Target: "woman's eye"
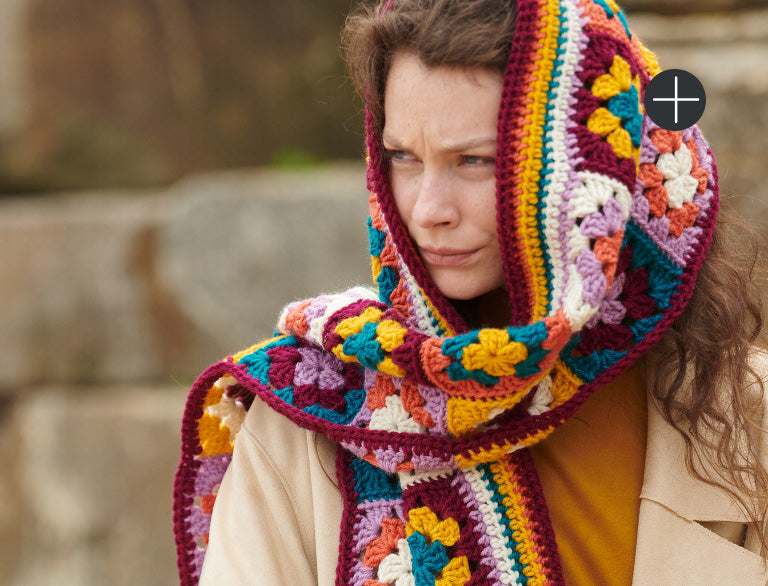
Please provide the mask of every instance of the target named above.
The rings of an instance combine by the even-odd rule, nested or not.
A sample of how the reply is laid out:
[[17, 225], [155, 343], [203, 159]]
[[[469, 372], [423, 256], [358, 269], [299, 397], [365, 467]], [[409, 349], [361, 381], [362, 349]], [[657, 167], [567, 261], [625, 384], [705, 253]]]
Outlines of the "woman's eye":
[[491, 164], [495, 164], [495, 158], [482, 156], [462, 155], [461, 158], [461, 163], [472, 166], [478, 165]]
[[415, 157], [410, 153], [406, 151], [401, 150], [388, 149], [386, 152], [386, 157], [393, 160], [402, 161], [408, 161], [415, 160]]

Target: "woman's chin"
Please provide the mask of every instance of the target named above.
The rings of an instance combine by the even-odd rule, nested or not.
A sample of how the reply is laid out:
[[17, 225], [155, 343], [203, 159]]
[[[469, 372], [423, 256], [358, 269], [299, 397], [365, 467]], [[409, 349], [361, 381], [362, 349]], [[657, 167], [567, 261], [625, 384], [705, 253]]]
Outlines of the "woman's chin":
[[445, 297], [453, 300], [466, 301], [478, 298], [484, 296], [489, 293], [499, 290], [501, 286], [497, 279], [482, 279], [472, 278], [471, 276], [451, 275], [450, 278], [433, 278], [436, 286]]
[[463, 301], [468, 301], [482, 296], [491, 291], [490, 289], [466, 287], [467, 286], [445, 287], [438, 287], [439, 289], [444, 296], [450, 300]]

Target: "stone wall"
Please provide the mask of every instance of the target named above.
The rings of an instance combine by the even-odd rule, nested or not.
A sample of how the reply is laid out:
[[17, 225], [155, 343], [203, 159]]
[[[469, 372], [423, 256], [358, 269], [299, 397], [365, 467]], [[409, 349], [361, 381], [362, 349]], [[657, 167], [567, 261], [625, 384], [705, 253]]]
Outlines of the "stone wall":
[[[265, 171], [224, 172], [186, 179], [165, 191], [73, 194], [0, 200], [0, 328], [15, 341], [0, 354], [0, 388], [13, 389], [21, 385], [57, 383], [89, 384], [154, 382], [172, 377], [186, 380], [213, 358], [272, 331], [274, 318], [285, 300], [325, 289], [333, 290], [366, 279], [364, 220], [367, 208], [363, 168], [359, 162], [290, 174]], [[336, 259], [334, 270], [329, 271], [327, 259]]]
[[290, 174], [258, 171], [220, 173], [190, 178], [169, 189], [154, 192], [64, 194], [37, 199], [0, 200], [0, 328], [4, 339], [0, 362], [0, 575], [7, 586], [94, 586], [173, 585], [176, 574], [171, 518], [172, 480], [179, 456], [180, 419], [187, 390], [194, 376], [213, 361], [271, 334], [280, 307], [289, 300], [368, 282], [365, 177], [361, 163]]
[[4, 469], [0, 481], [0, 571], [7, 586], [45, 586], [56, 584], [79, 586], [169, 585], [177, 582], [169, 506], [173, 474], [178, 458], [178, 414], [187, 390], [178, 385], [118, 385], [83, 387], [60, 384], [34, 387], [5, 409], [0, 417], [0, 454]]
[[248, 0], [217, 2], [194, 0], [128, 0], [94, 3], [89, 0], [3, 0], [0, 10], [0, 192], [75, 189], [164, 184], [201, 169], [263, 165], [271, 162], [358, 157], [360, 140], [357, 124], [350, 85], [345, 82], [344, 68], [337, 50], [339, 32], [350, 4], [349, 0], [255, 2]]
[[[368, 281], [364, 220], [367, 208], [362, 166], [356, 163], [292, 173], [259, 170], [192, 175], [168, 188], [125, 191], [99, 191], [0, 199], [0, 331], [4, 332], [0, 361], [0, 537], [0, 575], [9, 586], [171, 584], [176, 580], [170, 517], [171, 483], [179, 451], [178, 429], [183, 400], [193, 376], [213, 360], [270, 333], [276, 313], [285, 301]], [[704, 82], [709, 102], [702, 123], [719, 161], [723, 192], [734, 196], [733, 205], [765, 231], [768, 167], [763, 162], [768, 140], [768, 9], [753, 6], [725, 14], [671, 15], [634, 14], [633, 28], [658, 54], [664, 67], [688, 68]], [[0, 33], [8, 27], [2, 16], [20, 13], [31, 0], [11, 0], [0, 7]], [[0, 101], [0, 134], [13, 126]], [[4, 34], [0, 34], [0, 83], [4, 74]], [[702, 4], [680, 1], [660, 4], [694, 7]], [[708, 6], [726, 8], [735, 4], [712, 0]], [[23, 110], [24, 99], [7, 107]]]
[[[202, 0], [126, 0], [94, 4], [89, 0], [4, 0], [0, 5], [0, 193], [164, 184], [202, 169], [250, 166], [277, 163], [303, 164], [317, 159], [358, 158], [360, 151], [360, 113], [338, 51], [339, 33], [352, 0], [256, 2], [249, 0], [208, 1]], [[705, 11], [717, 18], [765, 10], [765, 0], [628, 0], [622, 4], [633, 17], [650, 11], [690, 17], [663, 34], [649, 32], [655, 48], [684, 44], [688, 50], [725, 43], [733, 45], [744, 30], [730, 25], [713, 30], [695, 15]], [[757, 37], [747, 42], [765, 45], [764, 34], [748, 19], [742, 19]], [[697, 38], [702, 27], [708, 31], [703, 39]], [[731, 74], [729, 67], [719, 71], [728, 78]]]

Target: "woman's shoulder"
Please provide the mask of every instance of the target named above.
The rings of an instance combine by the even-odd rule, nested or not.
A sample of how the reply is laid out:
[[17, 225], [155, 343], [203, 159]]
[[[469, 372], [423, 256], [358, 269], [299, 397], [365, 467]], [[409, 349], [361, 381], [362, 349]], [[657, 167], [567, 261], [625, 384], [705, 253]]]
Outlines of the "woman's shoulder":
[[[335, 446], [324, 437], [296, 426], [259, 399], [255, 399], [248, 412], [235, 440], [232, 460], [219, 489], [213, 509], [210, 532], [201, 584], [250, 584], [258, 574], [260, 584], [332, 584], [342, 505], [335, 474]], [[280, 556], [270, 555], [275, 551], [282, 552]]]
[[257, 398], [250, 407], [235, 442], [235, 449], [246, 442], [252, 444], [263, 459], [263, 464], [271, 466], [283, 476], [286, 484], [292, 486], [303, 485], [302, 477], [311, 470], [323, 473], [336, 487], [335, 461], [336, 445], [320, 434], [301, 428]]

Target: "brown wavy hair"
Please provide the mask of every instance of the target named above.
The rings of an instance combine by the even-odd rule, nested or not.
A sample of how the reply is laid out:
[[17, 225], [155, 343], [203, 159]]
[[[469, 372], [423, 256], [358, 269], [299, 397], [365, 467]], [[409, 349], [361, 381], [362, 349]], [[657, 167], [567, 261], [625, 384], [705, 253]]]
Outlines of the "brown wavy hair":
[[470, 2], [461, 2], [454, 0], [395, 0], [391, 2], [382, 1], [378, 6], [360, 5], [348, 16], [342, 36], [343, 49], [352, 80], [359, 95], [363, 98], [380, 134], [383, 128], [384, 114], [384, 88], [394, 54], [401, 49], [413, 52], [429, 67], [448, 66], [467, 68], [488, 68], [503, 74], [510, 53], [516, 13], [516, 2], [512, 0], [481, 0]]
[[645, 358], [646, 376], [651, 396], [658, 404], [664, 417], [684, 438], [686, 449], [686, 464], [690, 473], [700, 480], [724, 490], [754, 524], [763, 553], [768, 552], [766, 517], [768, 510], [768, 472], [765, 467], [766, 429], [762, 414], [766, 412], [764, 378], [767, 365], [763, 291], [766, 283], [766, 269], [760, 258], [760, 239], [753, 230], [730, 214], [720, 213], [709, 253], [699, 272], [693, 294], [687, 306], [667, 333]]
[[[763, 382], [753, 360], [757, 347], [766, 348], [763, 319], [764, 311], [760, 286], [765, 280], [758, 264], [758, 249], [754, 235], [744, 224], [722, 217], [718, 222], [709, 254], [700, 271], [692, 299], [665, 337], [643, 359], [650, 396], [659, 406], [663, 416], [685, 439], [687, 465], [694, 476], [725, 491], [755, 525], [762, 552], [768, 551], [765, 526], [768, 506], [768, 472], [760, 458], [760, 446], [767, 442], [761, 414], [765, 409]], [[468, 3], [451, 0], [395, 0], [374, 6], [361, 6], [349, 16], [342, 37], [350, 75], [380, 132], [384, 124], [384, 88], [393, 56], [399, 50], [413, 51], [426, 65], [492, 69], [503, 74], [511, 47], [516, 4], [513, 0], [476, 0]]]

